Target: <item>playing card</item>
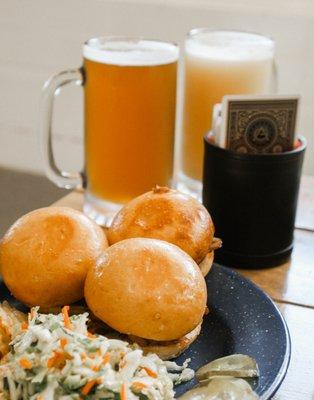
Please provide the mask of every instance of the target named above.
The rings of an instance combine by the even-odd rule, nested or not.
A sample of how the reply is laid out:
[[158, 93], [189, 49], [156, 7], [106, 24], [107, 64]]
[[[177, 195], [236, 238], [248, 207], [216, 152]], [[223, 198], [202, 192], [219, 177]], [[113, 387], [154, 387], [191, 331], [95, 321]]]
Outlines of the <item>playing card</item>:
[[219, 138], [219, 145], [230, 150], [241, 153], [278, 153], [293, 150], [298, 104], [299, 100], [297, 96], [280, 96], [276, 95], [272, 96], [231, 95], [223, 97], [221, 116], [222, 120]]

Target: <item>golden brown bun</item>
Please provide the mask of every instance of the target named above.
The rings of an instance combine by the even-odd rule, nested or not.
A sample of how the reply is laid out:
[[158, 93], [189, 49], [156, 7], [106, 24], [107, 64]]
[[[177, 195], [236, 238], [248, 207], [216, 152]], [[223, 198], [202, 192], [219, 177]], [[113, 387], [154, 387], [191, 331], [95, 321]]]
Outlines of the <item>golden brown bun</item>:
[[198, 263], [202, 261], [210, 249], [214, 233], [214, 225], [208, 212], [204, 206], [195, 199], [188, 195], [175, 190], [163, 187], [157, 187], [150, 191], [134, 199], [125, 205], [115, 217], [108, 231], [108, 238], [110, 245], [128, 238], [139, 237], [153, 238], [167, 241], [176, 245], [186, 252]]
[[199, 265], [199, 267], [204, 277], [208, 274], [212, 266], [214, 258], [214, 251], [212, 251], [208, 253]]
[[201, 321], [205, 310], [207, 294], [205, 281], [197, 265], [192, 258], [176, 246], [166, 242], [154, 239], [138, 238], [123, 240], [108, 248], [98, 260], [97, 265], [89, 270], [85, 284], [85, 298], [89, 307], [94, 315], [119, 332], [144, 338], [161, 341], [178, 339], [192, 331]]
[[33, 211], [20, 218], [7, 232], [0, 243], [0, 262], [3, 278], [9, 289], [16, 298], [29, 306], [36, 305], [47, 307], [72, 303], [82, 298], [85, 278], [89, 267], [93, 265], [102, 251], [108, 247], [107, 239], [103, 231], [97, 224], [82, 213], [73, 209], [64, 207], [49, 207]]
[[152, 353], [156, 354], [163, 360], [168, 360], [174, 358], [178, 356], [190, 346], [196, 339], [200, 333], [201, 329], [201, 322], [195, 329], [179, 339], [172, 341], [159, 342], [146, 340], [135, 336], [129, 336], [129, 340], [138, 344], [143, 350], [145, 354]]
[[221, 239], [214, 237], [211, 244], [209, 253], [207, 254], [203, 260], [199, 263], [199, 267], [204, 277], [208, 274], [212, 266], [214, 259], [214, 251], [222, 247], [222, 243]]
[[13, 339], [21, 330], [21, 324], [27, 319], [26, 315], [12, 307], [11, 307], [7, 301], [5, 301], [1, 304], [0, 302], [0, 360], [7, 354], [9, 353], [10, 349], [10, 344]]

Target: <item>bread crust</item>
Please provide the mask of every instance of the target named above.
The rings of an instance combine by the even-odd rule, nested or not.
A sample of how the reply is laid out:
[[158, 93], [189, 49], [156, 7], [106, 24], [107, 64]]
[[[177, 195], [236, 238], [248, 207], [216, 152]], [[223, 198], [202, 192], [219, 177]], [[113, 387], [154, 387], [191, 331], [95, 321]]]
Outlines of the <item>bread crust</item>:
[[130, 336], [129, 339], [130, 341], [138, 344], [143, 350], [145, 354], [152, 353], [156, 354], [163, 360], [169, 360], [177, 357], [189, 347], [197, 338], [200, 333], [201, 329], [201, 322], [196, 328], [184, 336], [176, 340], [172, 341], [163, 342], [151, 341], [140, 338], [134, 336]]
[[198, 263], [202, 261], [210, 249], [214, 233], [214, 225], [208, 212], [202, 204], [190, 196], [181, 192], [164, 187], [157, 187], [152, 190], [132, 200], [123, 207], [115, 217], [108, 231], [108, 238], [110, 245], [125, 239], [135, 237], [153, 238], [167, 241], [176, 245], [186, 252]]
[[97, 224], [82, 213], [73, 209], [65, 207], [48, 207], [33, 211], [20, 218], [7, 232], [1, 242], [0, 249], [0, 262], [2, 274], [5, 282], [9, 289], [16, 298], [25, 304], [31, 306], [43, 306], [47, 307], [72, 303], [82, 298], [85, 278], [88, 270], [95, 263], [98, 256], [109, 246], [104, 232]]
[[179, 339], [194, 329], [200, 322], [205, 311], [207, 296], [206, 285], [199, 268], [192, 258], [175, 245], [161, 240], [142, 238], [133, 238], [116, 243], [105, 251], [95, 267], [89, 270], [85, 284], [85, 298], [90, 309], [101, 320], [119, 332], [152, 340], [163, 341]]
[[205, 278], [211, 269], [214, 259], [214, 251], [212, 251], [208, 253], [199, 265], [199, 267], [203, 275]]
[[14, 337], [20, 332], [21, 328], [21, 324], [27, 319], [26, 315], [14, 308], [10, 306], [8, 302], [4, 301], [3, 303], [0, 303], [0, 360], [2, 360], [10, 350], [10, 344]]

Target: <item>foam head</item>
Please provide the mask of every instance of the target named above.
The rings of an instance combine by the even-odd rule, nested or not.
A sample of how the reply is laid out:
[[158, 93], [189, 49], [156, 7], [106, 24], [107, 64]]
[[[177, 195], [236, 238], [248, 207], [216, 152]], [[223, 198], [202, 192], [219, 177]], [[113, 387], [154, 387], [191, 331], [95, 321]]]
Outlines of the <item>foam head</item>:
[[86, 42], [83, 47], [83, 54], [84, 58], [101, 63], [110, 64], [121, 66], [149, 66], [169, 64], [177, 61], [179, 53], [178, 46], [172, 43], [141, 39], [137, 39], [101, 38], [93, 38]]
[[197, 30], [192, 30], [186, 41], [185, 49], [186, 53], [192, 56], [209, 59], [224, 60], [230, 60], [234, 61], [267, 59], [275, 57], [274, 56], [275, 45], [273, 40], [264, 36], [257, 34], [233, 31], [212, 31], [205, 29], [201, 29]]

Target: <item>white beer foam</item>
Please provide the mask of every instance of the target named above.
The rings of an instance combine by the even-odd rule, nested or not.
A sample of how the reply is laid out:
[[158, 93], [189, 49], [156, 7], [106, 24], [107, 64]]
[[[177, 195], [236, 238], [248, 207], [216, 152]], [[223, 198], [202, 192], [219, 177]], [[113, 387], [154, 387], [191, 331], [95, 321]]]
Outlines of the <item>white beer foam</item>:
[[191, 36], [186, 40], [185, 50], [188, 55], [214, 61], [242, 61], [249, 60], [254, 61], [273, 58], [275, 49], [274, 42], [269, 38], [257, 34], [241, 32], [225, 31], [201, 31]]
[[83, 47], [83, 54], [84, 58], [101, 63], [117, 65], [118, 66], [150, 66], [167, 64], [172, 63], [178, 60], [179, 50], [175, 44], [148, 40], [139, 40], [129, 41], [104, 39], [100, 38], [96, 38], [88, 41]]

